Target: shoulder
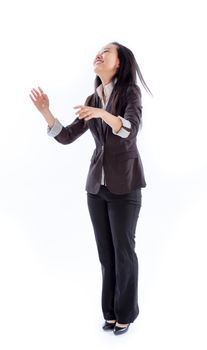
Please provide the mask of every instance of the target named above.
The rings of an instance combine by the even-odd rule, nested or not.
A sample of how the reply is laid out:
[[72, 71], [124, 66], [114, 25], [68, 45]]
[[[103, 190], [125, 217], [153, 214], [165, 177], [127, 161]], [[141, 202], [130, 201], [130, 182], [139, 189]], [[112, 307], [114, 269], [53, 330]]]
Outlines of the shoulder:
[[129, 84], [126, 90], [126, 100], [128, 103], [132, 103], [140, 106], [141, 104], [142, 106], [142, 97], [141, 90], [139, 86], [135, 84]]
[[136, 84], [129, 84], [126, 89], [126, 93], [129, 94], [134, 94], [141, 97], [141, 91], [140, 87]]
[[94, 93], [90, 95], [86, 98], [84, 105], [88, 106], [92, 106], [95, 105], [95, 100], [96, 96], [95, 98], [95, 93]]

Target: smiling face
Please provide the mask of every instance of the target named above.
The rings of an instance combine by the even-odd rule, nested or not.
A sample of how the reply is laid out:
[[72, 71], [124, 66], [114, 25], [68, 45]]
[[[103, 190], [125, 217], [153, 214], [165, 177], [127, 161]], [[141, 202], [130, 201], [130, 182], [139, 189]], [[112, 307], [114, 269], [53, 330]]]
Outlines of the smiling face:
[[94, 68], [95, 73], [100, 77], [104, 75], [106, 75], [112, 77], [114, 76], [117, 70], [119, 65], [119, 61], [117, 49], [116, 45], [112, 44], [107, 44], [109, 45], [104, 46], [97, 54], [93, 62]]

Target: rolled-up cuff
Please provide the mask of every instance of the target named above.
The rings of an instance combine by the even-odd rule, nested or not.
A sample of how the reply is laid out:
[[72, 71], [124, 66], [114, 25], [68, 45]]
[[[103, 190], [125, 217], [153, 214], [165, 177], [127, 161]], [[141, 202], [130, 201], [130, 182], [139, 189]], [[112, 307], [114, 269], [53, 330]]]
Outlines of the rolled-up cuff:
[[127, 138], [129, 136], [131, 129], [131, 125], [130, 121], [129, 121], [124, 118], [120, 116], [117, 117], [122, 121], [122, 125], [121, 129], [117, 132], [116, 133], [114, 129], [112, 129], [113, 134], [114, 134], [123, 138]]
[[58, 135], [61, 131], [63, 127], [61, 123], [60, 123], [58, 119], [55, 119], [55, 122], [52, 128], [51, 129], [48, 125], [47, 130], [47, 134], [52, 137], [54, 137]]

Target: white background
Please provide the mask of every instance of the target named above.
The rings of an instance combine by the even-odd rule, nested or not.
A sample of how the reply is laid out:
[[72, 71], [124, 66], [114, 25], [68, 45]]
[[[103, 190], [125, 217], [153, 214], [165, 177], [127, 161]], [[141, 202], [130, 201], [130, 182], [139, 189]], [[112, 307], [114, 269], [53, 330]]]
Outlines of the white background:
[[[1, 135], [0, 140], [0, 330], [0, 346], [2, 350], [19, 349], [41, 350], [90, 348], [105, 349], [111, 345], [116, 349], [125, 349], [135, 345], [139, 349], [206, 349], [205, 331], [207, 306], [206, 269], [206, 210], [207, 204], [206, 115], [206, 13], [204, 9], [205, 1], [149, 1], [108, 1], [42, 1], [6, 1], [0, 3], [0, 41], [1, 45], [0, 70]], [[101, 272], [91, 223], [89, 217], [86, 200], [85, 183], [91, 155], [95, 144], [89, 130], [72, 145], [63, 146], [47, 135], [45, 121], [29, 99], [31, 87], [41, 86], [48, 95], [52, 112], [65, 126], [75, 119], [73, 106], [84, 103], [86, 97], [93, 92], [94, 74], [92, 64], [95, 53], [110, 41], [118, 41], [127, 46], [134, 52], [145, 80], [153, 94], [153, 99], [142, 88], [143, 114], [143, 127], [139, 134], [138, 145], [144, 166], [147, 186], [143, 191], [143, 203], [137, 228], [136, 246], [139, 262], [139, 297], [140, 315], [125, 335], [118, 337], [101, 330], [103, 321], [100, 302], [101, 290]]]

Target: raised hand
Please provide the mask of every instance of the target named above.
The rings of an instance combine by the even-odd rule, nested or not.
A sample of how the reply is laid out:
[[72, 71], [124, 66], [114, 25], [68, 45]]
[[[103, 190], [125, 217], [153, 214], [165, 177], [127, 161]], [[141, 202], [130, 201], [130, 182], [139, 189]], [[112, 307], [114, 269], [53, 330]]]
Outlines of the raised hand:
[[31, 99], [36, 107], [41, 113], [46, 111], [49, 110], [49, 101], [48, 97], [39, 86], [38, 89], [38, 90], [34, 88], [31, 90], [31, 94], [29, 95]]
[[49, 101], [48, 97], [43, 91], [39, 86], [37, 91], [34, 87], [31, 91], [30, 97], [36, 107], [40, 112], [43, 116], [48, 124], [49, 127], [52, 128], [55, 122], [55, 118], [49, 109]]

